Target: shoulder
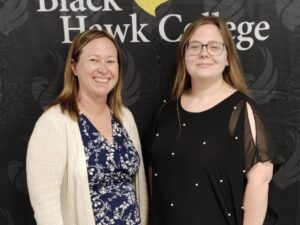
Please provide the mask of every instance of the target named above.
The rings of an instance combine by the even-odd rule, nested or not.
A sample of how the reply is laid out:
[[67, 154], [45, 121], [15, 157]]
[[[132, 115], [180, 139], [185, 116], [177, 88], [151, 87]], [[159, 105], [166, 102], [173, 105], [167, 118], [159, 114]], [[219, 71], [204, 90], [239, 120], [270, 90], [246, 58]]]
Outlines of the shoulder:
[[129, 108], [124, 105], [121, 106], [122, 115], [128, 115], [132, 114]]
[[177, 110], [176, 109], [178, 105], [178, 101], [168, 100], [164, 100], [160, 107], [159, 108], [157, 112], [157, 116], [168, 115], [173, 112]]
[[251, 96], [246, 95], [242, 93], [240, 95], [242, 100], [243, 100], [248, 116], [253, 117], [255, 117], [255, 119], [262, 118], [263, 116], [261, 105], [260, 107]]
[[239, 91], [237, 91], [237, 97], [239, 100], [245, 102], [243, 103], [248, 103], [250, 106], [257, 107], [257, 105], [252, 97], [253, 96], [247, 95]]
[[71, 118], [65, 113], [63, 113], [61, 108], [59, 105], [55, 105], [45, 110], [42, 114], [38, 119], [36, 123], [36, 127], [37, 126], [40, 124], [52, 124], [61, 125], [68, 121], [71, 121]]
[[51, 137], [52, 139], [56, 139], [63, 138], [64, 136], [64, 132], [66, 124], [66, 120], [67, 121], [71, 119], [68, 119], [67, 115], [63, 114], [59, 106], [52, 106], [44, 111], [44, 113], [40, 116], [36, 122], [30, 138], [30, 143], [39, 143], [43, 140], [47, 140]]
[[127, 106], [122, 105], [121, 110], [121, 117], [122, 121], [134, 120], [133, 115], [129, 108], [125, 107]]
[[234, 95], [234, 103], [235, 107], [233, 107], [241, 110], [234, 110], [237, 112], [242, 112], [245, 110], [246, 110], [251, 113], [259, 113], [260, 110], [259, 107], [251, 96], [245, 94], [239, 91], [237, 91]]
[[139, 149], [138, 150], [139, 152], [141, 148], [140, 146], [138, 130], [134, 119], [133, 115], [129, 109], [123, 105], [121, 108], [121, 122], [128, 133], [128, 134], [134, 143], [135, 147]]
[[250, 127], [254, 142], [256, 141], [256, 134], [257, 126], [263, 127], [265, 124], [264, 116], [262, 114], [262, 110], [261, 110], [259, 105], [255, 103], [255, 102], [251, 97], [246, 95], [242, 93], [240, 93], [240, 97], [243, 102], [243, 104], [242, 104], [245, 110], [246, 114], [245, 118], [248, 123]]
[[153, 131], [157, 129], [157, 127], [161, 125], [167, 121], [169, 121], [176, 116], [177, 118], [178, 113], [176, 112], [178, 106], [177, 101], [169, 100], [164, 100], [153, 115], [152, 120], [152, 126], [151, 130]]
[[121, 121], [120, 121], [123, 125], [127, 131], [134, 130], [136, 130], [137, 129], [135, 120], [133, 115], [129, 108], [127, 108], [127, 107], [123, 105], [121, 108]]

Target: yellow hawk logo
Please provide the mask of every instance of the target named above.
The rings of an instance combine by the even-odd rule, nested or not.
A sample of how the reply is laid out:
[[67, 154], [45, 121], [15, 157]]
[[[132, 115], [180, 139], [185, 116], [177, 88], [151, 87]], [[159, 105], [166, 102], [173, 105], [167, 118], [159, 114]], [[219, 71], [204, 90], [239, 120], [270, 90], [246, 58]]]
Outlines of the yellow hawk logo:
[[168, 1], [169, 0], [135, 0], [135, 1], [139, 6], [141, 8], [148, 13], [153, 16], [157, 16], [156, 15], [155, 11], [157, 7], [164, 3]]

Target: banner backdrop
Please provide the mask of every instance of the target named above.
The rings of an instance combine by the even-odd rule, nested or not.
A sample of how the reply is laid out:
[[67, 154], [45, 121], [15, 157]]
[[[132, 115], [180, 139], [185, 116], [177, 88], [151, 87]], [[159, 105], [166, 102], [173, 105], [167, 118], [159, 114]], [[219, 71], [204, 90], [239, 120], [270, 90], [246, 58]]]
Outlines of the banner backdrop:
[[[269, 204], [278, 215], [276, 225], [300, 225], [300, 219], [300, 25], [300, 0], [179, 0], [10, 0], [0, 0], [0, 225], [31, 225], [35, 224], [26, 186], [25, 160], [27, 144], [35, 122], [42, 112], [42, 108], [55, 98], [62, 87], [64, 63], [69, 45], [73, 37], [79, 32], [92, 27], [106, 30], [115, 36], [123, 51], [125, 78], [123, 94], [126, 105], [133, 111], [143, 144], [154, 113], [163, 100], [168, 97], [174, 76], [176, 50], [181, 34], [191, 21], [202, 15], [223, 16], [231, 30], [243, 64], [246, 79], [255, 100], [261, 107], [270, 125], [276, 146], [275, 159], [281, 166], [276, 171], [271, 186]], [[266, 220], [265, 225], [275, 224], [274, 215]]]

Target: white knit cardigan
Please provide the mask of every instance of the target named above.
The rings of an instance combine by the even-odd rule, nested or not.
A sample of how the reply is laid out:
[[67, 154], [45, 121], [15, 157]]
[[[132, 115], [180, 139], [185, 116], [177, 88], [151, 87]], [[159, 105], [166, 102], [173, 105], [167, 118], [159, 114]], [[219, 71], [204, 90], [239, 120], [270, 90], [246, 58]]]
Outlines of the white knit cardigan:
[[[31, 203], [34, 210], [34, 215], [38, 225], [95, 225], [90, 196], [86, 162], [83, 144], [78, 124], [78, 122], [70, 118], [67, 114], [62, 114], [60, 106], [54, 106], [44, 112], [37, 122], [29, 142], [26, 161], [28, 189]], [[142, 224], [147, 225], [148, 202], [147, 188], [140, 142], [136, 125], [133, 117], [131, 113], [127, 108], [122, 107], [122, 123], [126, 130], [139, 154], [141, 163], [135, 180], [135, 184]]]

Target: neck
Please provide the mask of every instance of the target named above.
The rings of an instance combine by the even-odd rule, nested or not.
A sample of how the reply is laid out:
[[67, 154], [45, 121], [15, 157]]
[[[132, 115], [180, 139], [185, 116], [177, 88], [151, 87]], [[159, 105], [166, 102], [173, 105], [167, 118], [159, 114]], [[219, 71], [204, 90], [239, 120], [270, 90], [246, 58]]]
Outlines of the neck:
[[85, 95], [79, 95], [79, 99], [78, 102], [80, 111], [81, 111], [86, 114], [93, 115], [98, 115], [103, 113], [107, 110], [108, 106], [106, 102], [107, 100], [107, 98], [106, 97], [95, 99]]
[[192, 83], [192, 88], [183, 94], [181, 100], [182, 107], [191, 112], [201, 112], [206, 110], [212, 107], [220, 102], [224, 99], [229, 96], [237, 90], [235, 89], [228, 84], [222, 79], [220, 79], [220, 80], [212, 82], [203, 82], [197, 81], [197, 83], [193, 82]]
[[195, 97], [199, 97], [199, 98], [212, 96], [216, 94], [216, 93], [220, 93], [227, 89], [228, 89], [229, 85], [225, 82], [223, 78], [217, 80], [207, 79], [196, 80], [192, 81], [192, 86], [190, 92], [191, 95]]

